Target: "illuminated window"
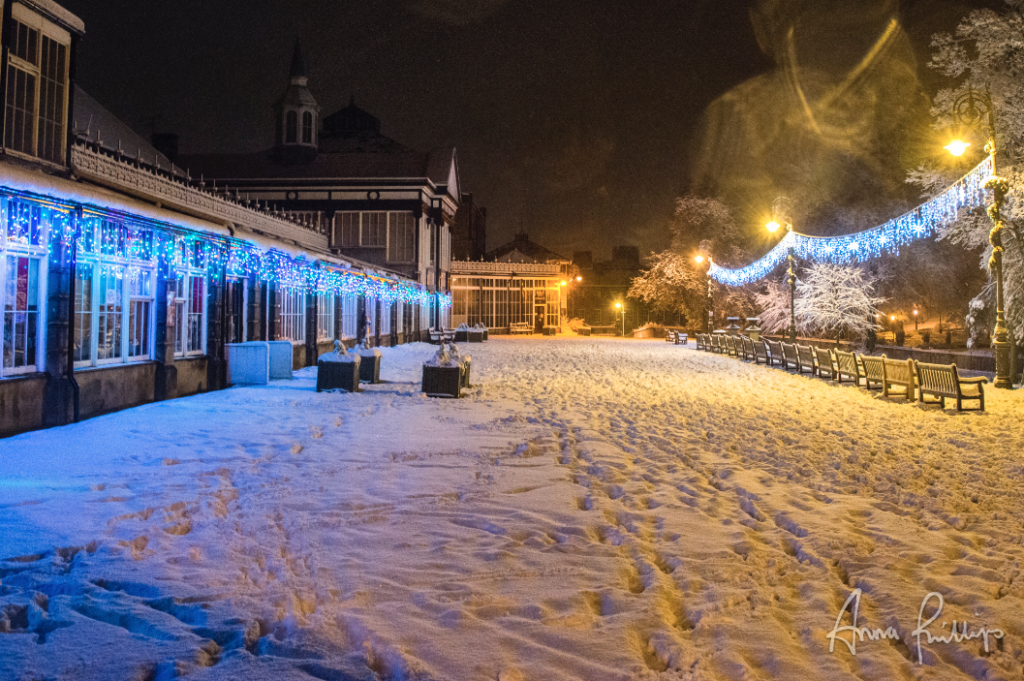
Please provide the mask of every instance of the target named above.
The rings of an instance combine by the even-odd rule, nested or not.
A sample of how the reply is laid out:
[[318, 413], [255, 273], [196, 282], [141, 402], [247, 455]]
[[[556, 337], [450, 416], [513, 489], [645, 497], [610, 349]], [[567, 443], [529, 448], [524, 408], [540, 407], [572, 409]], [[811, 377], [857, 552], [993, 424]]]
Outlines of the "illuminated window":
[[324, 341], [332, 341], [335, 337], [335, 297], [333, 293], [329, 292], [322, 292], [317, 294], [317, 340]]
[[277, 289], [276, 296], [278, 308], [277, 340], [289, 340], [295, 342], [305, 342], [306, 305], [305, 292], [297, 288], [281, 288]]

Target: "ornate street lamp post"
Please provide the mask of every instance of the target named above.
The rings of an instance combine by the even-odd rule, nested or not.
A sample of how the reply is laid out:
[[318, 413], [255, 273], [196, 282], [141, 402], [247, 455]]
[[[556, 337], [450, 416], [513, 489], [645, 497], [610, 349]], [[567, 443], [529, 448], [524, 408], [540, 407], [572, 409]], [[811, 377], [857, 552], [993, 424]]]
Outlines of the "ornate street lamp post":
[[[712, 262], [710, 256], [706, 259], [708, 263], [706, 271], [707, 281], [707, 289], [705, 301], [704, 319], [703, 323], [705, 332], [710, 334], [711, 328], [711, 324], [710, 320], [713, 313], [713, 281], [710, 273], [710, 269]], [[706, 257], [702, 255], [697, 255], [694, 259], [698, 265], [702, 264]]]
[[[786, 333], [790, 341], [795, 343], [797, 334], [795, 319], [795, 298], [796, 284], [794, 248], [791, 245], [788, 249], [788, 257], [787, 282], [790, 288], [790, 323]], [[773, 220], [766, 224], [766, 229], [771, 233], [776, 232], [781, 226], [777, 221]], [[792, 232], [792, 226], [787, 220], [786, 227], [787, 233]]]
[[[971, 129], [986, 137], [985, 151], [991, 156], [992, 176], [985, 181], [985, 188], [992, 191], [993, 201], [986, 211], [993, 224], [989, 237], [993, 250], [988, 267], [993, 271], [996, 282], [996, 320], [993, 345], [995, 350], [996, 372], [994, 387], [1008, 389], [1013, 387], [1011, 346], [1005, 315], [1002, 257], [1004, 250], [1001, 237], [1006, 226], [1001, 211], [1010, 183], [996, 174], [996, 151], [994, 110], [989, 92], [975, 91], [968, 83], [968, 89], [955, 100], [952, 113], [955, 124]], [[955, 156], [962, 155], [970, 143], [955, 141], [945, 147]]]

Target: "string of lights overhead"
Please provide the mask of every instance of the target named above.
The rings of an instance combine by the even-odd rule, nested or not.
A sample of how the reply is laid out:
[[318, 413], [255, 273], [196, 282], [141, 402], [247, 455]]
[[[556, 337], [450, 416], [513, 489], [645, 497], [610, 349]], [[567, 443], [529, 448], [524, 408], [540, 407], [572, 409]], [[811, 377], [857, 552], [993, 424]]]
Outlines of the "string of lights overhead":
[[818, 237], [806, 235], [790, 230], [776, 246], [763, 257], [750, 265], [739, 269], [723, 268], [712, 262], [707, 273], [720, 283], [732, 286], [740, 286], [757, 281], [769, 275], [788, 258], [790, 247], [796, 257], [817, 262], [846, 263], [862, 262], [889, 252], [898, 253], [901, 246], [920, 239], [933, 236], [937, 228], [955, 220], [961, 208], [983, 207], [985, 199], [984, 183], [992, 174], [993, 168], [991, 156], [987, 158], [935, 198], [910, 211], [879, 226], [857, 233], [833, 237]]

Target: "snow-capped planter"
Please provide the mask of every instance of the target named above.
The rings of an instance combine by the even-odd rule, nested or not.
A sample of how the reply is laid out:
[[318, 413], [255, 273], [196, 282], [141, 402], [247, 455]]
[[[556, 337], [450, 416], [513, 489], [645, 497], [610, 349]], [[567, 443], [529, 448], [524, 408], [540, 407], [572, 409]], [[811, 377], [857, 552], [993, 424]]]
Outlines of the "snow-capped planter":
[[462, 387], [469, 387], [469, 378], [470, 358], [461, 356], [455, 344], [444, 344], [432, 359], [423, 364], [422, 391], [429, 396], [460, 398]]
[[317, 392], [340, 389], [349, 392], [358, 392], [359, 386], [361, 358], [358, 354], [349, 354], [337, 339], [335, 342], [335, 351], [322, 354], [318, 359], [317, 384], [316, 388]]
[[379, 376], [381, 359], [382, 355], [380, 351], [374, 348], [368, 348], [364, 346], [359, 349], [357, 353], [361, 360], [359, 375], [360, 381], [375, 384], [380, 382]]
[[470, 329], [467, 324], [463, 323], [456, 328], [454, 338], [455, 342], [468, 342], [469, 338], [468, 337]]
[[555, 336], [557, 331], [557, 327], [551, 326], [544, 326], [542, 330], [542, 335], [549, 336]]
[[577, 334], [583, 336], [587, 336], [587, 337], [591, 336], [591, 327], [579, 327], [577, 330]]
[[477, 328], [472, 328], [468, 330], [467, 337], [468, 342], [483, 342], [484, 338], [485, 331], [481, 329]]
[[482, 341], [487, 341], [489, 336], [489, 331], [487, 327], [479, 322], [474, 328], [478, 329], [482, 334]]

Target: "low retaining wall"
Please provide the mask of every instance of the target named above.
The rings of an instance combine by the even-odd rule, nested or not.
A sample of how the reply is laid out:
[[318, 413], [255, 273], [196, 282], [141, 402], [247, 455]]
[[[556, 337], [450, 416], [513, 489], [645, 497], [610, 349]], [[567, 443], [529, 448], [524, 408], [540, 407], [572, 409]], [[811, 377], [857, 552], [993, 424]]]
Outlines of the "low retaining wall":
[[892, 359], [902, 360], [909, 359], [926, 363], [941, 364], [956, 364], [959, 369], [970, 371], [994, 373], [996, 371], [995, 358], [991, 351], [965, 351], [935, 350], [884, 345], [877, 345], [874, 354], [883, 354]]

